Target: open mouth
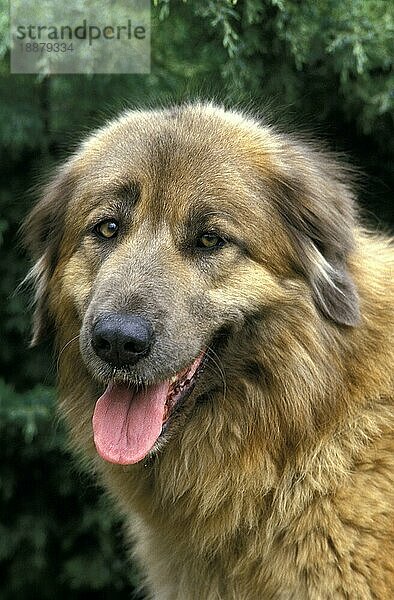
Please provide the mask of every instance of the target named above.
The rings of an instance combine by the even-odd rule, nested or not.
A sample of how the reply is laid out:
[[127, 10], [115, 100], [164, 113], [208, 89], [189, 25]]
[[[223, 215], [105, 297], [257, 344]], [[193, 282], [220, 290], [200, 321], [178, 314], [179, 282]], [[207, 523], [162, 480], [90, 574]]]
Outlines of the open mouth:
[[95, 446], [99, 455], [108, 462], [124, 465], [137, 463], [146, 457], [152, 449], [156, 442], [169, 426], [172, 417], [181, 406], [192, 391], [206, 361], [207, 355], [206, 351], [202, 351], [192, 364], [181, 370], [170, 379], [139, 389], [133, 388], [126, 385], [110, 381], [102, 396], [97, 400], [93, 416], [93, 429]]

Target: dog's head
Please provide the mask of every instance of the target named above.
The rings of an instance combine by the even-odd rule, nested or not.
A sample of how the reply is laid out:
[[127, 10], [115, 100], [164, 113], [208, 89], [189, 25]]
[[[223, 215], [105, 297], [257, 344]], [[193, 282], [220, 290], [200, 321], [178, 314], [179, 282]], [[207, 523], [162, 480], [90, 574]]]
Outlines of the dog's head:
[[353, 326], [358, 322], [358, 298], [346, 264], [353, 242], [352, 196], [343, 171], [332, 159], [305, 143], [298, 142], [248, 118], [207, 105], [194, 105], [174, 109], [146, 112], [128, 112], [87, 139], [76, 154], [61, 167], [25, 223], [26, 238], [36, 260], [32, 273], [36, 281], [37, 299], [34, 321], [34, 342], [54, 323], [61, 348], [77, 336], [80, 345], [69, 348], [98, 384], [106, 388], [94, 408], [93, 425], [97, 450], [107, 460], [121, 464], [138, 462], [174, 429], [180, 413], [192, 412], [198, 398], [230, 381], [233, 373], [264, 345], [262, 327], [273, 337], [283, 325], [282, 314], [299, 310], [309, 321], [326, 320], [334, 327]]

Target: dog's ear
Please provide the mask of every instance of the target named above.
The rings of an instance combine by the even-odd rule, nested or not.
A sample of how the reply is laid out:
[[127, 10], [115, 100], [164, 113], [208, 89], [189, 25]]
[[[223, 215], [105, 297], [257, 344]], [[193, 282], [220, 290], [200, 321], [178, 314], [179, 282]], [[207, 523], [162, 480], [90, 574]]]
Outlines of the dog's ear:
[[349, 326], [356, 326], [360, 319], [359, 300], [357, 291], [348, 268], [348, 258], [354, 246], [355, 205], [350, 183], [353, 174], [350, 169], [341, 165], [329, 155], [310, 146], [294, 143], [286, 147], [291, 150], [285, 172], [276, 182], [275, 202], [286, 228], [290, 235], [295, 253], [296, 268], [300, 269], [309, 280], [315, 304], [325, 316], [337, 323]]
[[34, 264], [26, 278], [27, 281], [31, 281], [35, 289], [35, 307], [33, 319], [31, 346], [37, 345], [50, 331], [51, 321], [48, 311], [49, 284], [57, 263], [60, 244], [62, 237], [66, 210], [73, 186], [73, 178], [67, 165], [63, 165], [45, 187], [41, 198], [31, 211], [24, 222], [21, 229], [24, 244], [34, 261]]

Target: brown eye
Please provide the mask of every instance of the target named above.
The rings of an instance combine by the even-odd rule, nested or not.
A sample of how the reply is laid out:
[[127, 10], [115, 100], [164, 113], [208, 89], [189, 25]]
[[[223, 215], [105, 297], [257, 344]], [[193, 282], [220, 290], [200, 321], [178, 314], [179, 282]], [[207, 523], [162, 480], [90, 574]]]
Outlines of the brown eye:
[[94, 232], [100, 237], [104, 239], [108, 239], [112, 238], [116, 236], [118, 232], [119, 226], [117, 221], [110, 219], [98, 223], [94, 226]]
[[199, 248], [206, 249], [212, 249], [224, 246], [225, 241], [215, 233], [204, 233], [198, 238], [197, 245]]

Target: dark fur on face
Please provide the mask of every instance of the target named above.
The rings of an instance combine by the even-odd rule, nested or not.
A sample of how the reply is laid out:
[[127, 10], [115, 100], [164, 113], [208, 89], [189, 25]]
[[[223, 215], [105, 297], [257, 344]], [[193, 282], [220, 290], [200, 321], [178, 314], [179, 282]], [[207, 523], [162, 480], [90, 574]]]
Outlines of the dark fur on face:
[[[236, 598], [272, 598], [389, 597], [392, 583], [382, 583], [381, 573], [389, 569], [372, 539], [361, 537], [367, 512], [377, 538], [392, 543], [380, 505], [389, 510], [387, 478], [375, 466], [381, 460], [386, 474], [393, 465], [386, 453], [393, 366], [389, 264], [393, 253], [387, 241], [364, 234], [358, 225], [349, 170], [313, 144], [282, 134], [248, 117], [208, 105], [196, 104], [162, 111], [128, 112], [91, 136], [59, 170], [25, 223], [26, 238], [36, 262], [31, 273], [37, 284], [34, 343], [48, 327], [55, 329], [59, 354], [59, 404], [68, 424], [75, 449], [89, 460], [125, 512], [141, 561], [147, 564], [148, 586], [159, 599]], [[149, 425], [143, 442], [150, 452], [135, 455], [127, 467], [102, 461], [94, 450], [91, 420], [102, 423], [102, 414], [120, 415], [112, 406], [122, 398], [134, 398], [134, 404], [150, 404], [134, 413], [142, 424], [157, 402], [163, 411], [163, 431], [153, 434]], [[117, 354], [105, 336], [112, 336], [122, 322], [134, 331], [133, 350], [128, 341]], [[372, 464], [370, 479], [364, 481], [362, 473], [366, 464]], [[351, 541], [354, 530], [361, 536], [357, 551]], [[357, 515], [350, 511], [355, 501], [360, 508]], [[94, 340], [105, 325], [104, 339]]]

